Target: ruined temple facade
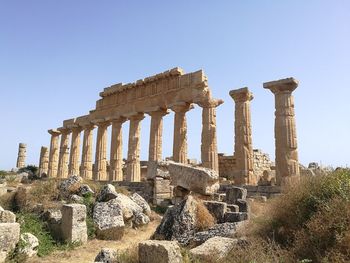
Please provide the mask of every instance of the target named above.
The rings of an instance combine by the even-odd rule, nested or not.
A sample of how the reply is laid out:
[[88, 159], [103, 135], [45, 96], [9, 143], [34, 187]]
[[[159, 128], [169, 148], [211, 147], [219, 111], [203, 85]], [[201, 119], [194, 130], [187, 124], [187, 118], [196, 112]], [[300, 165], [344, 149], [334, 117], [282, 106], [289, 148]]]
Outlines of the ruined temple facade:
[[[140, 157], [140, 136], [143, 119], [147, 116], [151, 116], [151, 123], [149, 143], [149, 162], [162, 161], [162, 138], [163, 118], [172, 110], [175, 114], [174, 121], [173, 160], [182, 163], [187, 163], [187, 132], [186, 113], [193, 108], [193, 104], [199, 105], [202, 109], [202, 125], [201, 150], [202, 166], [218, 171], [219, 167], [217, 150], [216, 127], [216, 107], [224, 102], [221, 100], [212, 98], [207, 79], [202, 70], [186, 74], [178, 67], [159, 74], [127, 84], [117, 84], [104, 89], [100, 94], [100, 98], [96, 103], [96, 107], [86, 115], [63, 121], [62, 127], [48, 131], [51, 135], [51, 140], [48, 169], [48, 177], [64, 178], [72, 174], [79, 174], [84, 178], [100, 181], [122, 181], [137, 182], [141, 180]], [[129, 120], [129, 128], [128, 149], [125, 176], [123, 172], [123, 151], [122, 125]], [[97, 127], [96, 149], [93, 149], [93, 131]], [[107, 143], [111, 144], [110, 160], [107, 159]], [[112, 126], [111, 138], [109, 140], [107, 130], [108, 126]], [[80, 152], [80, 141], [81, 133], [83, 133], [82, 152]], [[95, 164], [91, 163], [95, 152]], [[109, 161], [109, 171], [106, 170]]]

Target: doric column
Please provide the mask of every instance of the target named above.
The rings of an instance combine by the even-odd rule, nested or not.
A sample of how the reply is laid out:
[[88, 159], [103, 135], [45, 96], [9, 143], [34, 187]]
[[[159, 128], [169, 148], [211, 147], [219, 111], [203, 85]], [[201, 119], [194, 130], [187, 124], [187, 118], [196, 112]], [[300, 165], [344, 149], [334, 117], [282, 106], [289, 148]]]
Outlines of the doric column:
[[39, 172], [38, 170], [39, 177], [43, 176], [47, 176], [48, 172], [49, 160], [49, 155], [48, 148], [43, 146], [42, 145], [40, 153], [39, 166]]
[[155, 161], [161, 161], [162, 159], [162, 143], [163, 121], [163, 116], [167, 115], [170, 111], [163, 109], [157, 109], [157, 110], [149, 112], [148, 113], [151, 117], [150, 137], [149, 146], [149, 160], [150, 162]]
[[72, 131], [71, 147], [70, 151], [69, 168], [69, 175], [79, 175], [79, 169], [80, 149], [80, 136], [82, 128], [77, 125], [73, 125], [75, 126], [70, 127]]
[[58, 169], [58, 173], [57, 177], [60, 178], [67, 178], [68, 176], [68, 171], [69, 151], [70, 131], [71, 133], [70, 129], [62, 127], [58, 129], [61, 133], [60, 149], [59, 156]]
[[263, 83], [263, 87], [270, 90], [275, 96], [275, 145], [276, 179], [278, 185], [283, 185], [299, 181], [300, 176], [299, 169], [297, 146], [297, 140], [294, 107], [294, 99], [291, 93], [298, 87], [298, 81], [292, 78], [289, 78], [281, 80]]
[[140, 137], [141, 125], [141, 121], [144, 117], [144, 113], [137, 113], [127, 118], [130, 120], [129, 135], [128, 148], [127, 171], [126, 180], [132, 182], [137, 182], [141, 181], [140, 160]]
[[19, 143], [18, 155], [16, 167], [18, 168], [22, 168], [25, 167], [26, 150], [27, 145], [23, 143]]
[[235, 183], [240, 185], [245, 184], [253, 185], [257, 183], [254, 175], [253, 168], [253, 157], [252, 136], [251, 121], [250, 102], [253, 98], [252, 93], [246, 88], [240, 88], [242, 89], [232, 90], [229, 93], [235, 102], [235, 123], [234, 127], [235, 133], [235, 137], [234, 154], [236, 162], [237, 173], [235, 176]]
[[86, 179], [92, 180], [93, 178], [92, 174], [93, 174], [92, 168], [93, 148], [93, 130], [96, 126], [90, 123], [84, 126], [83, 125], [84, 132], [83, 139], [82, 152], [82, 156], [80, 170], [80, 176]]
[[112, 132], [110, 158], [110, 162], [109, 181], [123, 181], [123, 154], [122, 133], [122, 125], [126, 120], [125, 118], [121, 117], [120, 118], [114, 119], [112, 121]]
[[223, 100], [210, 99], [212, 100], [205, 102], [198, 103], [201, 108], [202, 106], [202, 123], [201, 146], [201, 156], [202, 166], [212, 169], [219, 172], [218, 155], [217, 146], [216, 123], [216, 107], [222, 104]]
[[98, 120], [95, 122], [98, 127], [97, 137], [96, 148], [95, 157], [94, 176], [94, 180], [99, 181], [106, 181], [108, 180], [107, 171], [107, 129], [110, 124], [110, 122], [108, 121], [102, 120]]
[[58, 171], [59, 150], [59, 137], [60, 133], [58, 130], [54, 130], [52, 129], [47, 132], [52, 135], [51, 136], [50, 149], [49, 157], [48, 178], [57, 177]]
[[173, 152], [173, 160], [176, 162], [182, 163], [186, 163], [188, 162], [187, 157], [187, 131], [186, 112], [193, 108], [193, 105], [189, 103], [183, 103], [185, 102], [174, 105], [170, 108], [175, 112], [174, 125], [174, 129]]

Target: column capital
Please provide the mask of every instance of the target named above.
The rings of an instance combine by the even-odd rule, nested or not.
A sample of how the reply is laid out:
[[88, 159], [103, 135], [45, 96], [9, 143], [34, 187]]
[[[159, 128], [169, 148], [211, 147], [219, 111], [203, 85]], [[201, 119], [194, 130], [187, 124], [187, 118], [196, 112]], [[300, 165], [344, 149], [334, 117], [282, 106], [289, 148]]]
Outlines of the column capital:
[[267, 82], [263, 83], [263, 87], [266, 89], [272, 90], [270, 91], [275, 94], [284, 93], [290, 93], [295, 90], [298, 86], [299, 82], [295, 79], [291, 77], [291, 78], [282, 79], [274, 81]]
[[118, 117], [112, 117], [107, 119], [113, 124], [120, 124], [124, 123], [127, 119], [127, 118], [120, 116], [116, 116]]
[[221, 99], [210, 99], [206, 101], [204, 101], [197, 103], [200, 107], [205, 108], [215, 108], [224, 103], [225, 102]]
[[80, 126], [76, 124], [71, 124], [73, 125], [68, 125], [67, 128], [69, 128], [72, 132], [76, 132], [74, 131], [79, 132], [82, 130], [82, 126]]
[[140, 120], [144, 119], [145, 115], [144, 117], [144, 113], [136, 112], [132, 112], [134, 113], [131, 113], [127, 115], [124, 116], [129, 120]]
[[69, 134], [71, 131], [72, 130], [66, 127], [61, 127], [56, 129], [62, 134]]
[[48, 133], [52, 135], [59, 135], [62, 133], [56, 129], [51, 129], [47, 131], [49, 132]]
[[109, 126], [111, 122], [110, 121], [105, 119], [106, 118], [102, 118], [100, 119], [96, 119], [91, 121], [91, 123], [92, 123], [99, 127], [108, 126]]
[[158, 107], [156, 109], [150, 110], [146, 112], [146, 113], [152, 117], [158, 117], [156, 116], [162, 117], [170, 113], [171, 112], [167, 109], [162, 108]]
[[182, 102], [179, 102], [169, 105], [169, 108], [173, 111], [177, 113], [184, 113], [194, 108], [193, 104], [192, 103]]
[[233, 90], [232, 89], [229, 93], [229, 94], [237, 104], [237, 102], [242, 102], [251, 101], [254, 97], [252, 93], [251, 93], [247, 87], [242, 88]]

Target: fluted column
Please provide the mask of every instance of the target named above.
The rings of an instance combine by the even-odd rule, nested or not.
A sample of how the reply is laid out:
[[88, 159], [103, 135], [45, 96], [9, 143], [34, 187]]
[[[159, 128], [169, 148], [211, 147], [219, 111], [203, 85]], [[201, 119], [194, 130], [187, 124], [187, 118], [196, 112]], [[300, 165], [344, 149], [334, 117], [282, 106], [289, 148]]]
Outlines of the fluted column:
[[174, 129], [173, 152], [173, 160], [176, 162], [182, 163], [186, 163], [188, 162], [187, 157], [187, 131], [186, 112], [193, 108], [193, 105], [189, 103], [179, 103], [179, 104], [172, 106], [171, 109], [175, 112], [174, 123]]
[[121, 117], [116, 119], [112, 120], [112, 131], [110, 159], [109, 181], [123, 181], [123, 154], [122, 133], [122, 125], [126, 120], [127, 119]]
[[16, 167], [18, 168], [22, 168], [25, 167], [26, 150], [27, 145], [24, 143], [19, 143], [18, 155]]
[[160, 109], [156, 110], [148, 113], [151, 117], [150, 138], [149, 147], [149, 160], [150, 162], [155, 161], [161, 161], [162, 159], [162, 143], [163, 121], [163, 116], [167, 115], [169, 112], [168, 110]]
[[39, 163], [39, 168], [38, 173], [39, 177], [43, 176], [47, 176], [48, 172], [49, 160], [49, 155], [48, 148], [43, 146], [41, 147]]
[[300, 178], [299, 165], [298, 161], [297, 140], [294, 107], [294, 99], [292, 93], [298, 86], [298, 81], [293, 78], [289, 78], [280, 80], [264, 83], [264, 88], [270, 90], [275, 96], [275, 146], [276, 178], [277, 184], [282, 185], [298, 182]]
[[68, 176], [68, 167], [69, 155], [69, 151], [70, 131], [71, 133], [70, 129], [66, 128], [63, 127], [58, 129], [61, 133], [60, 151], [59, 154], [58, 173], [58, 178], [67, 178]]
[[229, 94], [235, 102], [235, 122], [234, 127], [235, 133], [235, 137], [234, 154], [236, 162], [237, 173], [235, 176], [235, 183], [240, 185], [245, 184], [253, 185], [257, 183], [257, 181], [254, 175], [253, 167], [253, 153], [252, 138], [251, 119], [250, 102], [253, 98], [252, 94], [247, 87], [235, 90], [231, 90]]
[[82, 152], [82, 156], [80, 170], [80, 176], [86, 179], [92, 180], [93, 176], [92, 175], [93, 173], [92, 168], [93, 148], [93, 130], [96, 126], [92, 124], [88, 124], [83, 127], [84, 131], [83, 139]]
[[199, 106], [202, 107], [202, 123], [201, 146], [201, 156], [202, 166], [212, 169], [219, 172], [218, 156], [217, 145], [216, 122], [216, 107], [222, 104], [223, 100], [210, 99], [212, 100], [204, 102], [199, 103]]
[[52, 135], [51, 136], [50, 149], [49, 157], [48, 178], [57, 177], [58, 171], [59, 150], [59, 137], [60, 133], [58, 130], [54, 130], [52, 129], [47, 132]]
[[127, 181], [133, 182], [137, 182], [141, 181], [140, 160], [140, 137], [141, 125], [141, 121], [144, 117], [144, 113], [138, 113], [129, 117], [130, 122], [129, 133], [128, 150], [127, 169], [127, 173], [126, 177]]
[[72, 132], [71, 147], [70, 151], [69, 168], [69, 175], [79, 175], [79, 169], [80, 149], [80, 140], [81, 130], [82, 128], [76, 125], [72, 127], [71, 128]]
[[102, 120], [101, 121], [97, 121], [96, 124], [98, 127], [97, 137], [96, 148], [95, 159], [94, 176], [94, 180], [99, 181], [106, 181], [108, 180], [107, 171], [107, 129], [111, 122]]

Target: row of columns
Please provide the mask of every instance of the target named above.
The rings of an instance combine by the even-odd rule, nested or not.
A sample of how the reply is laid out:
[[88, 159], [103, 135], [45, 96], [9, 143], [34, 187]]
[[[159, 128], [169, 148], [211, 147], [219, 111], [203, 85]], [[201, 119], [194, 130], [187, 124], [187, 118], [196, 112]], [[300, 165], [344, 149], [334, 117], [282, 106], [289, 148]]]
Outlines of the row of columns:
[[[85, 178], [100, 181], [123, 181], [123, 157], [122, 124], [128, 120], [130, 121], [128, 147], [126, 178], [127, 181], [136, 182], [141, 180], [140, 167], [140, 144], [141, 122], [144, 118], [144, 113], [133, 113], [126, 116], [106, 120], [102, 119], [81, 126], [75, 125], [47, 131], [51, 134], [50, 149], [48, 171], [48, 177], [54, 177], [65, 178], [69, 175], [78, 174]], [[216, 107], [224, 101], [211, 99], [206, 102], [197, 103], [203, 108], [202, 115], [202, 142], [201, 149], [203, 166], [218, 171], [218, 164], [216, 134]], [[183, 102], [169, 107], [175, 112], [174, 123], [173, 160], [182, 163], [187, 163], [187, 131], [186, 112], [193, 108], [192, 104]], [[151, 122], [149, 144], [149, 161], [152, 162], [162, 160], [162, 145], [163, 117], [169, 113], [169, 110], [158, 108], [146, 113], [151, 116]], [[107, 127], [112, 124], [112, 131], [110, 159], [110, 170], [107, 176]], [[96, 146], [94, 171], [92, 171], [93, 135], [93, 128], [98, 127]], [[84, 131], [81, 163], [79, 168], [80, 150], [80, 131]], [[71, 142], [70, 153], [69, 148], [70, 135], [72, 135]], [[60, 146], [58, 148], [59, 142], [59, 136], [61, 136]]]

